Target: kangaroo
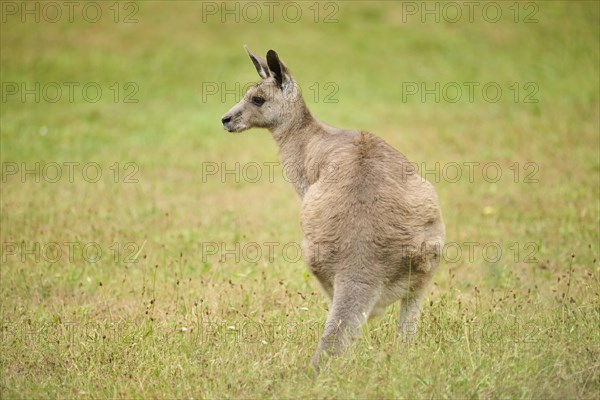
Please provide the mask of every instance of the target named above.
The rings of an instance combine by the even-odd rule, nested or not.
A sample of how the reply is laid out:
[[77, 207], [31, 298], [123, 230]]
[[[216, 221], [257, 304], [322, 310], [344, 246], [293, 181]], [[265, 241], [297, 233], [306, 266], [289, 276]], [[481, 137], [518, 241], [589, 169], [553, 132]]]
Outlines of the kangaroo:
[[420, 312], [420, 302], [439, 262], [445, 236], [445, 229], [435, 190], [431, 184], [419, 176], [406, 157], [381, 139], [367, 132], [339, 129], [322, 123], [311, 115], [292, 76], [275, 51], [269, 49], [265, 59], [252, 53], [244, 46], [262, 81], [248, 89], [243, 99], [222, 117], [222, 125], [228, 132], [239, 132], [252, 128], [267, 128], [278, 146], [280, 159], [285, 170], [294, 170], [294, 180], [290, 179], [301, 200], [301, 225], [304, 235], [302, 248], [305, 261], [331, 303], [323, 334], [312, 360], [312, 366], [317, 371], [323, 354], [336, 355], [343, 352], [352, 338], [358, 336], [361, 324], [371, 317], [381, 314], [387, 306], [401, 299], [398, 331], [410, 339], [414, 337]]

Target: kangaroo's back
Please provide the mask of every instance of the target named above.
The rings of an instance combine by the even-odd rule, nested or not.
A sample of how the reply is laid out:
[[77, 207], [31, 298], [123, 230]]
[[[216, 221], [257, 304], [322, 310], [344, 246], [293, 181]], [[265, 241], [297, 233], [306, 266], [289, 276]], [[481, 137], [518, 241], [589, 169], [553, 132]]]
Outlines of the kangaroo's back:
[[336, 254], [339, 258], [344, 251], [349, 257], [367, 256], [371, 263], [380, 263], [386, 265], [396, 264], [407, 255], [418, 253], [426, 243], [443, 241], [444, 228], [436, 194], [431, 184], [419, 176], [406, 158], [380, 138], [365, 132], [327, 134], [319, 136], [309, 144], [307, 170], [316, 171], [309, 180], [310, 186], [302, 200], [301, 222], [306, 238], [312, 243], [337, 243]]

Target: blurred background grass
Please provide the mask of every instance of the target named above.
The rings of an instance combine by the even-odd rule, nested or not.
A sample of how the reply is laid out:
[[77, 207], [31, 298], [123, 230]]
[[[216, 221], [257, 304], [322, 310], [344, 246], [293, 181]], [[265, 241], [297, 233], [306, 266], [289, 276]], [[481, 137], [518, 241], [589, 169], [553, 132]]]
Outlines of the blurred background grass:
[[[3, 165], [0, 231], [2, 238], [2, 320], [9, 333], [2, 342], [3, 391], [11, 397], [131, 396], [296, 397], [305, 392], [317, 397], [412, 396], [592, 396], [598, 392], [598, 322], [600, 317], [598, 256], [599, 192], [599, 7], [597, 2], [498, 2], [503, 18], [492, 24], [481, 14], [488, 2], [478, 3], [470, 23], [465, 5], [459, 22], [449, 22], [442, 10], [451, 3], [396, 2], [276, 3], [271, 23], [265, 3], [148, 1], [142, 2], [100, 3], [103, 16], [91, 24], [76, 10], [72, 23], [65, 14], [55, 23], [24, 16], [19, 2], [15, 15], [4, 1], [1, 30], [1, 156]], [[360, 343], [356, 357], [332, 367], [332, 373], [309, 385], [304, 369], [316, 343], [275, 343], [269, 347], [249, 348], [203, 343], [198, 348], [161, 345], [148, 326], [176, 330], [201, 316], [234, 326], [242, 320], [321, 323], [328, 307], [302, 262], [288, 262], [278, 252], [275, 261], [202, 260], [202, 243], [294, 243], [302, 239], [298, 219], [299, 201], [278, 167], [273, 183], [265, 175], [257, 183], [218, 174], [202, 181], [207, 163], [228, 166], [277, 161], [277, 148], [265, 130], [232, 135], [221, 129], [220, 118], [240, 98], [242, 86], [259, 78], [242, 47], [245, 43], [259, 55], [274, 48], [295, 76], [314, 115], [334, 126], [374, 132], [420, 165], [460, 163], [463, 177], [451, 183], [438, 171], [436, 185], [447, 227], [447, 241], [461, 245], [462, 258], [442, 265], [428, 300], [434, 309], [424, 315], [424, 325], [465, 318], [484, 318], [480, 311], [489, 307], [491, 321], [501, 325], [512, 319], [534, 323], [536, 345], [514, 348], [512, 357], [499, 342], [464, 359], [466, 342], [452, 349], [420, 343], [415, 350], [389, 348], [377, 333], [387, 320], [372, 325], [372, 342]], [[68, 350], [46, 338], [29, 341], [7, 329], [33, 323], [95, 323], [136, 322], [134, 344], [147, 350], [136, 355], [124, 343], [71, 344]], [[98, 183], [85, 182], [78, 167], [72, 184], [64, 177], [57, 183], [4, 173], [7, 162], [31, 169], [37, 163], [98, 162], [104, 174]], [[18, 249], [75, 241], [102, 245], [104, 257], [90, 264], [77, 252], [73, 261], [48, 262], [48, 258], [7, 254], [6, 243], [21, 244]], [[457, 102], [405, 95], [406, 83], [432, 87], [456, 82], [464, 92]], [[6, 92], [12, 82], [30, 89], [54, 82], [64, 91], [56, 103]], [[496, 184], [483, 179], [481, 167], [474, 168], [474, 182], [470, 182], [464, 162], [499, 163], [503, 176]], [[491, 81], [504, 91], [498, 102], [486, 102], [480, 88]], [[504, 252], [500, 260], [486, 261], [481, 245], [498, 242]], [[86, 101], [80, 89], [92, 81], [104, 91], [97, 102]], [[303, 14], [296, 23], [283, 17], [284, 7], [298, 7]], [[124, 183], [127, 162], [134, 162], [136, 183]], [[132, 265], [123, 260], [130, 242], [140, 261]], [[356, 369], [378, 368], [373, 376], [347, 376]], [[536, 183], [527, 182], [527, 162], [534, 163]], [[471, 103], [464, 82], [478, 82]], [[262, 16], [254, 23], [254, 14], [247, 4], [258, 4]], [[77, 82], [71, 102], [64, 82]], [[537, 263], [525, 262], [532, 242]], [[112, 167], [117, 161], [121, 175], [115, 184]], [[466, 242], [478, 242], [471, 260]], [[439, 15], [422, 13], [438, 3]], [[516, 161], [520, 174], [516, 182], [512, 167]], [[533, 89], [535, 102], [524, 102]], [[222, 15], [224, 7], [240, 12]], [[238, 357], [237, 371], [228, 361]], [[124, 103], [127, 94], [138, 102]]]

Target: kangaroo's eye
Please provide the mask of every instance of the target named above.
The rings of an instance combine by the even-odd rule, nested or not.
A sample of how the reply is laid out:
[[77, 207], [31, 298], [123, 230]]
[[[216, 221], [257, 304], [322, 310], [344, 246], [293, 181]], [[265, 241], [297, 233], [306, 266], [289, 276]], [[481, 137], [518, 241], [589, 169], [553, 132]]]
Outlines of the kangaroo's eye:
[[254, 96], [251, 100], [254, 105], [259, 106], [259, 107], [263, 105], [265, 101], [265, 99], [261, 97]]

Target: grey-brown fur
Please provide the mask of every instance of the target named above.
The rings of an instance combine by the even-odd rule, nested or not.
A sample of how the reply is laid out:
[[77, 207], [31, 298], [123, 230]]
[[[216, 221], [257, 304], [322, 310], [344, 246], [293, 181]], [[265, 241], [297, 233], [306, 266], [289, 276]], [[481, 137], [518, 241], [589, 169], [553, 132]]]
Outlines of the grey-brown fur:
[[[370, 317], [378, 314], [395, 301], [401, 300], [399, 329], [409, 337], [414, 335], [420, 312], [420, 302], [434, 272], [438, 266], [444, 241], [445, 230], [435, 191], [431, 184], [419, 176], [405, 157], [381, 139], [369, 133], [338, 129], [320, 122], [310, 114], [291, 75], [274, 51], [269, 50], [266, 60], [247, 51], [263, 81], [249, 89], [244, 98], [222, 118], [223, 125], [229, 132], [237, 132], [256, 127], [268, 128], [279, 147], [281, 162], [287, 170], [294, 172], [293, 184], [302, 201], [301, 224], [304, 234], [302, 247], [305, 261], [332, 303], [322, 338], [313, 358], [313, 366], [317, 368], [323, 352], [334, 354], [341, 353], [351, 337], [358, 335], [360, 325]], [[258, 97], [266, 100], [260, 107]]]

